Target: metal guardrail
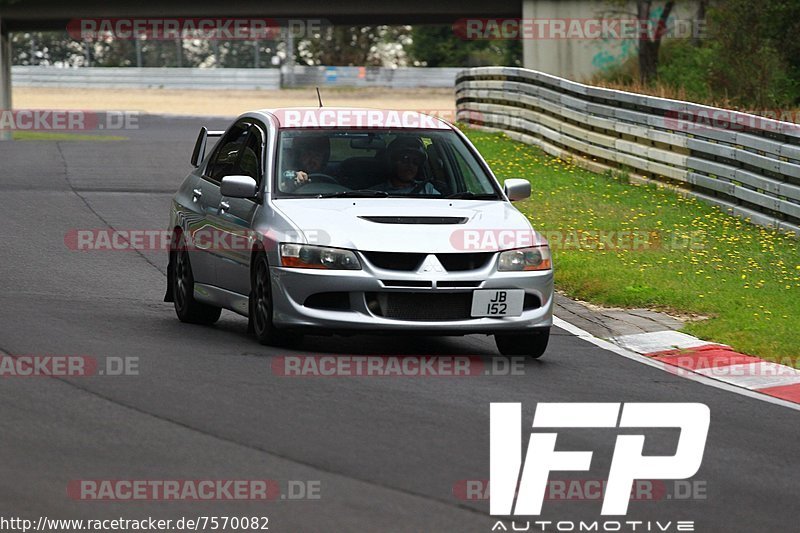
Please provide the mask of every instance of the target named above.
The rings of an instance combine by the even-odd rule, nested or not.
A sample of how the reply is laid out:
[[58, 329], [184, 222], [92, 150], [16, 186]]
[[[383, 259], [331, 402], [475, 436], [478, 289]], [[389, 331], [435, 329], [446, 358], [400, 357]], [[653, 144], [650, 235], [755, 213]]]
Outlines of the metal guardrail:
[[183, 89], [280, 89], [280, 73], [278, 69], [232, 69], [101, 67], [67, 68], [30, 66], [13, 66], [12, 71], [12, 85], [17, 86], [49, 87], [100, 88], [160, 88]]
[[247, 69], [219, 68], [160, 68], [104, 67], [65, 68], [37, 66], [14, 66], [12, 70], [12, 82], [15, 86], [97, 88], [159, 88], [192, 89], [275, 89], [283, 87], [306, 87], [311, 86], [412, 88], [421, 87], [433, 87], [452, 88], [460, 68], [430, 68], [336, 67], [324, 66], [312, 67], [296, 66], [290, 71], [286, 68]]
[[552, 155], [572, 159], [590, 170], [623, 169], [645, 178], [666, 182], [756, 224], [780, 228], [800, 235], [800, 125], [707, 106], [585, 85], [532, 70], [500, 67], [481, 67], [459, 71], [455, 88], [458, 119], [487, 129], [504, 131], [513, 138], [539, 146]]

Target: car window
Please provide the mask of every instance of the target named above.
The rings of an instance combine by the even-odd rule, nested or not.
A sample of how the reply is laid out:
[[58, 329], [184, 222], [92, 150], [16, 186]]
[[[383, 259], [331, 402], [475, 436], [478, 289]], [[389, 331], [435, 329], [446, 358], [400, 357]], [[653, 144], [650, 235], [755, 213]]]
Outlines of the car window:
[[278, 163], [273, 190], [276, 197], [324, 196], [333, 194], [374, 193], [385, 196], [409, 196], [428, 198], [487, 196], [502, 199], [495, 182], [463, 140], [454, 131], [401, 129], [366, 130], [362, 128], [332, 128], [325, 130], [286, 129], [280, 132], [278, 142]]
[[235, 174], [236, 167], [239, 155], [246, 141], [249, 134], [248, 124], [240, 124], [233, 127], [220, 141], [220, 145], [211, 161], [207, 175], [213, 181], [220, 182], [223, 176]]
[[244, 147], [240, 150], [238, 160], [232, 174], [251, 176], [255, 181], [260, 184], [261, 172], [260, 156], [261, 152], [261, 135], [258, 129], [254, 128], [250, 128], [250, 134], [245, 143]]
[[492, 188], [487, 182], [482, 180], [478, 177], [478, 173], [484, 172], [476, 163], [472, 157], [469, 162], [465, 157], [463, 152], [455, 150], [453, 151], [457, 169], [460, 178], [459, 183], [464, 183], [464, 189], [479, 194], [484, 194], [493, 192]]

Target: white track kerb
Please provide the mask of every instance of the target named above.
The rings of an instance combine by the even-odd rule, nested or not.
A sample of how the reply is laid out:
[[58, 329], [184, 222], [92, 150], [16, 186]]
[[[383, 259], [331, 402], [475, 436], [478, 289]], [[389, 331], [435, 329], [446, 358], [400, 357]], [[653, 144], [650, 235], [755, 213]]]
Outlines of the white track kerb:
[[665, 331], [622, 336], [606, 340], [597, 337], [555, 315], [554, 325], [601, 348], [638, 362], [693, 381], [759, 400], [800, 411], [800, 371], [785, 365], [781, 365], [731, 351], [727, 346], [712, 344], [686, 334], [674, 331]]

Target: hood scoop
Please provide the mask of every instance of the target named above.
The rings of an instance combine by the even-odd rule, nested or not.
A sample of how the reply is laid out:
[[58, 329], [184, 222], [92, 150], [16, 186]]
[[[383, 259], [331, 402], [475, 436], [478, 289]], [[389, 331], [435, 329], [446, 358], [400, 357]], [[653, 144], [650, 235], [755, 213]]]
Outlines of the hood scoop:
[[359, 216], [359, 218], [375, 223], [386, 224], [417, 224], [444, 225], [463, 224], [468, 221], [468, 217], [427, 216]]

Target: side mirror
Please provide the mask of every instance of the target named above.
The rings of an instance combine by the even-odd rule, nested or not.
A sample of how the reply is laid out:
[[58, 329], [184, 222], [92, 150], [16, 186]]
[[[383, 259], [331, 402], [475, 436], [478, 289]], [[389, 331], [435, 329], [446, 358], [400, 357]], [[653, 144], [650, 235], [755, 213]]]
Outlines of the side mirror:
[[504, 191], [506, 195], [512, 202], [529, 198], [531, 194], [531, 183], [527, 180], [516, 178], [511, 178], [504, 181]]
[[257, 192], [257, 183], [252, 177], [243, 175], [230, 175], [222, 178], [220, 188], [220, 192], [222, 196], [234, 198], [252, 198], [256, 196]]

